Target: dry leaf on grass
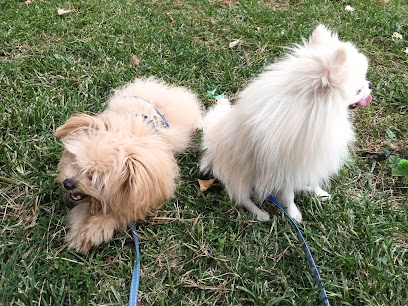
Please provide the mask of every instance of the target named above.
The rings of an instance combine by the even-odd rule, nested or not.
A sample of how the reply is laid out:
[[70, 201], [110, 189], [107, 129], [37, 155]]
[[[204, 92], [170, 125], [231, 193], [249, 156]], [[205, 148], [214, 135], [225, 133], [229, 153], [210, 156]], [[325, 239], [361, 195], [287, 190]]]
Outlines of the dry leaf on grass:
[[230, 43], [229, 44], [229, 48], [233, 48], [241, 41], [239, 39], [234, 41]]
[[242, 48], [242, 50], [243, 56], [245, 60], [247, 65], [250, 66], [251, 64], [251, 63], [248, 56], [247, 52]]
[[167, 12], [163, 12], [163, 14], [167, 15], [170, 19], [171, 21], [170, 25], [173, 25], [171, 24], [175, 23], [175, 21], [172, 16], [168, 13]]
[[59, 16], [60, 15], [66, 14], [72, 12], [72, 10], [60, 9], [57, 10]]
[[211, 187], [215, 180], [216, 179], [202, 180], [198, 179], [199, 187], [200, 185], [200, 190], [204, 192], [205, 191]]
[[134, 67], [139, 65], [140, 61], [141, 60], [137, 57], [139, 56], [133, 55], [131, 59], [131, 64], [130, 62], [131, 66], [133, 66]]
[[352, 12], [355, 11], [355, 8], [354, 8], [349, 5], [348, 4], [345, 8], [345, 10]]
[[31, 0], [27, 0], [23, 3], [26, 4], [31, 4], [33, 2]]

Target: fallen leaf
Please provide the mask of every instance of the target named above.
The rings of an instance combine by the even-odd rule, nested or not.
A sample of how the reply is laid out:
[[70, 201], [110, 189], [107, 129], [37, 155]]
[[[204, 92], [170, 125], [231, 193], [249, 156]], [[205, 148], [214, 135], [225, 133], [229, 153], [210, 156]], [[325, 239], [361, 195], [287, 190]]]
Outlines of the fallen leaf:
[[200, 185], [200, 190], [204, 192], [205, 191], [209, 188], [211, 187], [215, 180], [216, 179], [202, 180], [198, 179], [199, 187]]
[[240, 42], [239, 38], [238, 40], [236, 40], [232, 42], [229, 43], [229, 48], [233, 48]]
[[352, 12], [355, 11], [355, 8], [354, 8], [349, 5], [348, 4], [345, 8], [345, 10]]
[[131, 59], [131, 64], [130, 62], [131, 66], [133, 66], [134, 67], [139, 65], [140, 61], [141, 60], [137, 57], [139, 56], [133, 55]]
[[250, 66], [251, 64], [251, 63], [248, 56], [247, 52], [242, 48], [243, 56], [245, 60], [247, 65]]
[[25, 4], [29, 4], [33, 2], [31, 0], [27, 0], [23, 3]]
[[66, 14], [72, 12], [72, 10], [60, 9], [57, 10], [59, 16], [60, 15]]

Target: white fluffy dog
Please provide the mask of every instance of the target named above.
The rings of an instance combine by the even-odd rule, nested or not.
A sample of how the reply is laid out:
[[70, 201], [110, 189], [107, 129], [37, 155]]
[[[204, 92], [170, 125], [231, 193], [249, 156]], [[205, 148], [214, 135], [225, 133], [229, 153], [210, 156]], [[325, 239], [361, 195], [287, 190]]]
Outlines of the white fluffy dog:
[[260, 221], [269, 221], [269, 214], [257, 207], [253, 201], [262, 202], [268, 194], [275, 194], [287, 208], [289, 214], [298, 221], [302, 221], [302, 216], [294, 201], [295, 192], [308, 191], [314, 192], [318, 196], [328, 198], [329, 194], [320, 188], [334, 174], [339, 170], [348, 154], [348, 146], [353, 141], [354, 133], [349, 117], [349, 109], [359, 106], [367, 106], [371, 101], [371, 83], [366, 80], [368, 61], [351, 43], [339, 41], [338, 37], [320, 24], [312, 34], [309, 40], [292, 48], [291, 53], [282, 60], [270, 66], [244, 89], [239, 95], [235, 106], [231, 106], [227, 100], [223, 100], [208, 112], [203, 122], [203, 145], [204, 153], [200, 164], [202, 172], [210, 172], [224, 184], [230, 198], [256, 215]]
[[108, 108], [101, 114], [94, 116], [82, 114], [73, 116], [63, 125], [56, 129], [56, 136], [61, 138], [64, 145], [64, 151], [58, 166], [57, 182], [61, 183], [77, 206], [70, 211], [68, 218], [70, 231], [66, 239], [70, 247], [85, 253], [92, 247], [111, 240], [115, 229], [125, 229], [134, 221], [144, 219], [174, 194], [178, 173], [178, 169], [174, 154], [181, 152], [188, 146], [193, 131], [198, 127], [201, 117], [201, 108], [196, 96], [185, 88], [173, 87], [152, 78], [138, 79], [115, 92], [109, 100]]

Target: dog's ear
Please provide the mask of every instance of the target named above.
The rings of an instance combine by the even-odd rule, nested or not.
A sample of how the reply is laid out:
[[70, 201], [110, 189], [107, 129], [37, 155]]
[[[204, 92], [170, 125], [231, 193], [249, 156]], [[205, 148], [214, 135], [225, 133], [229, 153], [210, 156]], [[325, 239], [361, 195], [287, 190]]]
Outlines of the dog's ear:
[[141, 139], [139, 143], [123, 147], [126, 155], [121, 173], [116, 179], [116, 183], [111, 187], [110, 191], [115, 198], [115, 202], [120, 201], [123, 203], [129, 203], [134, 207], [138, 207], [134, 211], [136, 219], [143, 219], [155, 208], [173, 195], [175, 190], [175, 180], [178, 174], [178, 169], [177, 164], [172, 154], [162, 150], [153, 143], [146, 140]]
[[347, 55], [347, 51], [345, 47], [340, 47], [335, 51], [330, 59], [326, 63], [322, 63], [321, 84], [322, 88], [334, 87], [338, 86], [344, 82], [348, 77], [348, 72], [346, 67]]
[[[173, 161], [170, 156], [161, 156], [155, 152], [145, 153], [147, 154], [151, 154], [151, 156], [132, 154], [127, 157], [124, 166], [124, 175], [122, 179], [123, 185], [124, 188], [128, 188], [140, 194], [145, 201], [153, 194], [153, 189], [155, 195], [161, 198], [169, 197], [168, 192], [171, 187], [166, 185], [169, 177], [173, 177], [177, 170], [172, 169]], [[162, 159], [157, 159], [154, 155]]]
[[73, 134], [77, 132], [82, 129], [89, 128], [97, 128], [98, 126], [97, 122], [96, 122], [95, 118], [85, 114], [78, 114], [74, 116], [69, 118], [66, 123], [56, 129], [55, 134], [55, 136], [60, 138], [64, 138]]
[[332, 34], [324, 25], [321, 24], [316, 27], [311, 36], [309, 41], [310, 45], [318, 47], [319, 46], [332, 43], [332, 39], [336, 39], [337, 41], [337, 36], [336, 34]]

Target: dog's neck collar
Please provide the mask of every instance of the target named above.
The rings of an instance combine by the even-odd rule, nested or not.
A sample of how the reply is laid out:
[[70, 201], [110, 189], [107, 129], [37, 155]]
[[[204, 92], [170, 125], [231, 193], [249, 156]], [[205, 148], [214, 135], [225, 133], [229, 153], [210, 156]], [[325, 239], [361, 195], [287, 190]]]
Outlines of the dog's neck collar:
[[162, 124], [159, 124], [159, 120], [158, 119], [155, 115], [149, 116], [142, 114], [135, 113], [136, 117], [137, 116], [141, 115], [143, 119], [147, 122], [152, 124], [156, 131], [158, 131], [160, 127], [161, 128], [169, 128], [170, 126], [165, 117], [151, 102], [139, 96], [123, 96], [123, 98], [136, 99], [141, 100], [153, 106], [153, 107], [162, 120]]

